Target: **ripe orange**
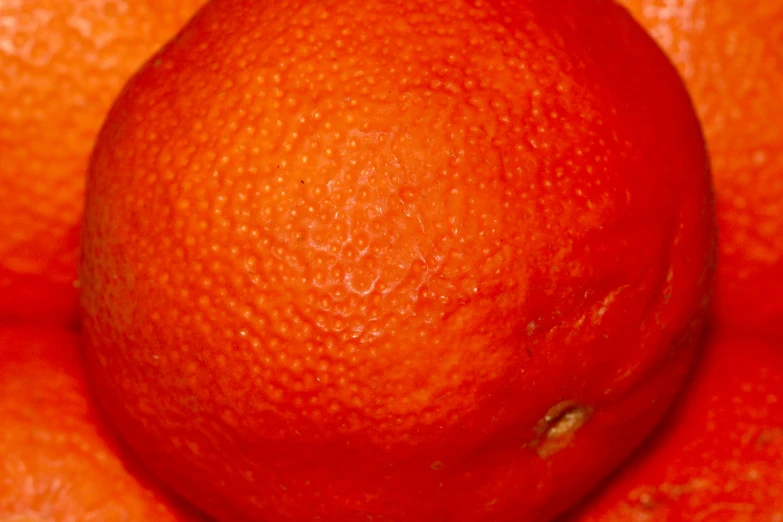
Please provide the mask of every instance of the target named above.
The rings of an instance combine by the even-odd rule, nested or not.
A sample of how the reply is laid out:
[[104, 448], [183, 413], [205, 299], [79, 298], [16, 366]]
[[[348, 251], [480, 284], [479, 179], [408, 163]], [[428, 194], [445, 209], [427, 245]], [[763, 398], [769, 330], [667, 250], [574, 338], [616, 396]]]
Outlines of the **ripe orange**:
[[603, 0], [508, 1], [376, 0], [269, 1], [217, 0], [211, 3], [125, 87], [101, 132], [89, 171], [81, 274], [88, 365], [103, 400], [124, 436], [170, 484], [211, 513], [231, 521], [491, 521], [546, 520], [579, 498], [644, 439], [675, 393], [695, 348], [710, 286], [714, 224], [709, 174], [702, 135], [685, 89], [664, 54], [622, 8]]
[[720, 241], [714, 307], [717, 325], [726, 329], [783, 338], [783, 260], [783, 111], [781, 97], [783, 78], [783, 2], [738, 2], [734, 0], [621, 0], [653, 34], [683, 75], [702, 122], [710, 153], [715, 181]]
[[77, 310], [76, 281], [77, 255], [84, 177], [93, 142], [112, 101], [128, 77], [190, 17], [203, 0], [3, 0], [0, 4], [0, 195], [0, 320], [15, 318], [73, 321]]
[[20, 327], [5, 327], [0, 330], [0, 467], [0, 520], [63, 521], [144, 522], [202, 520], [195, 512], [168, 498], [131, 459], [120, 456], [119, 448], [101, 424], [88, 397], [75, 334], [66, 331]]
[[652, 442], [598, 494], [567, 520], [583, 522], [667, 522], [686, 521], [723, 522], [771, 522], [783, 519], [783, 409], [779, 406], [783, 400], [783, 353], [779, 346], [744, 338], [720, 337], [711, 341], [684, 396]]

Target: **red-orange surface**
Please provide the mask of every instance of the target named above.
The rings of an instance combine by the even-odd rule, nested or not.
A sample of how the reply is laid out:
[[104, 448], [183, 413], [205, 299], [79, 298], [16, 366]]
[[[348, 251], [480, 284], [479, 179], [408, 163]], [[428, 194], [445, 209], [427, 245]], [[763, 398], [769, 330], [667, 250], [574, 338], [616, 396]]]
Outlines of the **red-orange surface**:
[[682, 83], [660, 50], [622, 8], [602, 0], [463, 1], [325, 0], [319, 2], [215, 0], [134, 78], [117, 101], [100, 136], [89, 174], [81, 280], [89, 367], [104, 404], [124, 436], [157, 472], [192, 501], [226, 520], [351, 522], [373, 520], [498, 522], [547, 519], [579, 498], [647, 436], [677, 390], [697, 342], [713, 267], [714, 219], [706, 154], [696, 117]]

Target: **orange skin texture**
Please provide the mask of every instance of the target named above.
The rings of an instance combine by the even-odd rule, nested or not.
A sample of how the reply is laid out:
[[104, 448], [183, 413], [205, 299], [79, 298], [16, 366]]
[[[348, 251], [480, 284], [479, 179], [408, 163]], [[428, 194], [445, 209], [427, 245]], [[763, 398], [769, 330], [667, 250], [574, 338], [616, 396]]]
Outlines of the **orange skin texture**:
[[74, 323], [79, 308], [76, 288], [79, 232], [83, 202], [84, 179], [90, 153], [101, 124], [114, 98], [130, 75], [181, 27], [204, 1], [197, 0], [3, 0], [0, 7], [0, 185], [0, 320], [19, 319]]
[[778, 1], [692, 0], [621, 0], [658, 41], [683, 76], [703, 125], [713, 169], [720, 240], [714, 306], [715, 323], [724, 329], [783, 340], [783, 260], [783, 107], [780, 100], [783, 79], [783, 56], [779, 50], [783, 41], [783, 3]]
[[628, 455], [655, 425], [682, 381], [697, 345], [711, 282], [715, 237], [709, 169], [700, 128], [683, 85], [661, 51], [622, 8], [603, 0], [463, 2], [375, 0], [269, 1], [218, 0], [211, 3], [125, 87], [100, 134], [89, 172], [80, 276], [87, 365], [107, 410], [123, 435], [167, 483], [222, 521], [490, 521], [547, 520], [574, 502]]
[[173, 522], [193, 522], [206, 520], [191, 509], [171, 500], [132, 459], [126, 456], [102, 424], [90, 399], [78, 349], [78, 336], [66, 330], [13, 326], [0, 329], [0, 465], [0, 519], [7, 521], [38, 521]]
[[740, 337], [719, 336], [710, 341], [681, 400], [649, 444], [599, 492], [567, 520], [571, 522], [672, 522], [685, 521], [722, 522], [772, 522], [783, 518], [783, 409], [779, 406], [783, 398], [783, 354], [779, 345]]

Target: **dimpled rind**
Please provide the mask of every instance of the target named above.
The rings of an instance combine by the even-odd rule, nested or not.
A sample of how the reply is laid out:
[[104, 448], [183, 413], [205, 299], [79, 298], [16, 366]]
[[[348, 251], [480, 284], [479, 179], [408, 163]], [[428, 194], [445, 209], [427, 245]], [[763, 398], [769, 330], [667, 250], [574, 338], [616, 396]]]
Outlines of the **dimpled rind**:
[[197, 0], [2, 0], [0, 6], [0, 231], [0, 319], [44, 320], [48, 322], [75, 322], [78, 308], [77, 290], [75, 286], [85, 172], [94, 141], [113, 100], [132, 73], [180, 28], [204, 1]]
[[89, 172], [81, 276], [87, 363], [106, 408], [125, 437], [161, 476], [199, 506], [225, 520], [302, 521], [507, 521], [548, 519], [580, 497], [643, 440], [676, 392], [696, 346], [711, 280], [714, 222], [709, 172], [700, 129], [686, 92], [669, 62], [631, 17], [611, 2], [575, 0], [508, 2], [349, 0], [248, 2], [220, 0], [211, 3], [125, 87], [102, 130]]

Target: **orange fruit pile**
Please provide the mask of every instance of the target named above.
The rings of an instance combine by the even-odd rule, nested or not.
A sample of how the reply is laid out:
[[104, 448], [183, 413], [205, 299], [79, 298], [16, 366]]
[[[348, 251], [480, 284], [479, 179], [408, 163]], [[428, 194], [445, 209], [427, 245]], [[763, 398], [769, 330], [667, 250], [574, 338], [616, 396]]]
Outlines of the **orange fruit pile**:
[[85, 174], [94, 139], [113, 99], [129, 76], [194, 13], [201, 0], [10, 0], [0, 2], [0, 245], [0, 519], [15, 521], [168, 521], [201, 519], [191, 509], [178, 507], [134, 457], [126, 456], [95, 412], [86, 388], [75, 334], [64, 329], [77, 323], [77, 258]]
[[718, 337], [705, 348], [705, 361], [698, 367], [681, 404], [641, 452], [569, 519], [576, 522], [604, 521], [661, 522], [702, 520], [739, 522], [783, 519], [783, 438], [779, 403], [783, 382], [783, 363], [780, 343], [783, 338], [783, 305], [778, 296], [783, 287], [783, 108], [778, 99], [783, 78], [783, 60], [779, 51], [783, 36], [783, 5], [777, 2], [753, 2], [669, 0], [621, 0], [658, 41], [683, 76], [703, 124], [714, 173], [719, 233], [718, 273], [711, 318]]
[[581, 497], [643, 440], [675, 394], [697, 346], [711, 281], [714, 219], [708, 166], [699, 125], [684, 87], [671, 64], [626, 11], [611, 3], [579, 0], [508, 2], [357, 0], [251, 2], [214, 0], [134, 76], [117, 99], [97, 141], [88, 178], [80, 277], [87, 363], [108, 415], [133, 447], [166, 482], [219, 520], [319, 521], [547, 520]]
[[[783, 517], [783, 449], [776, 404], [783, 382], [783, 306], [776, 296], [783, 287], [783, 114], [776, 98], [782, 81], [783, 6], [722, 0], [194, 0], [11, 0], [0, 7], [0, 347], [0, 519], [297, 522], [483, 522], [744, 520]], [[702, 349], [705, 324], [712, 332]]]

